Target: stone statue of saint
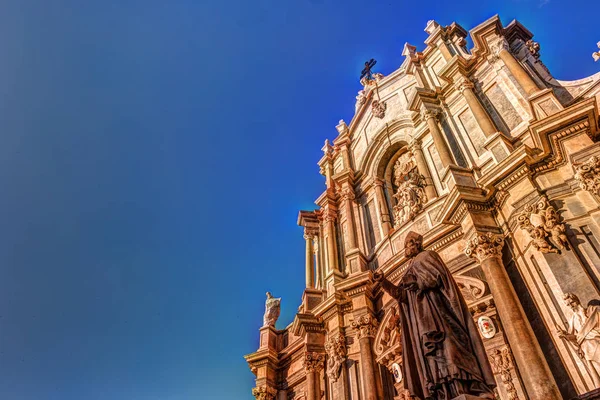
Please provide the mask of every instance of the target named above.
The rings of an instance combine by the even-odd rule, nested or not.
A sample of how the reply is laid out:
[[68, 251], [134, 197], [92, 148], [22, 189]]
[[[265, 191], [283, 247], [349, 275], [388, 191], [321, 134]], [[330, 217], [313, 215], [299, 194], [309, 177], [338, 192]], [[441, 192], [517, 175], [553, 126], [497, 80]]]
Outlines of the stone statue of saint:
[[572, 293], [565, 293], [564, 298], [566, 305], [572, 309], [573, 313], [566, 331], [557, 326], [558, 336], [573, 344], [577, 350], [580, 357], [586, 362], [595, 386], [600, 388], [600, 379], [599, 375], [600, 369], [600, 300], [591, 300], [586, 309], [582, 306], [578, 297]]
[[280, 314], [280, 308], [281, 298], [274, 298], [270, 292], [266, 292], [267, 298], [265, 304], [265, 313], [263, 319], [263, 326], [271, 326], [275, 327], [275, 324]]
[[404, 386], [414, 398], [425, 400], [450, 400], [464, 394], [486, 399], [494, 399], [493, 389], [496, 385], [494, 378], [481, 338], [460, 291], [449, 270], [436, 252], [423, 250], [423, 237], [415, 232], [409, 232], [405, 240], [405, 250], [409, 265], [398, 286], [392, 283], [379, 272], [374, 274], [374, 281], [380, 283], [385, 291], [399, 302], [402, 337], [402, 347]]

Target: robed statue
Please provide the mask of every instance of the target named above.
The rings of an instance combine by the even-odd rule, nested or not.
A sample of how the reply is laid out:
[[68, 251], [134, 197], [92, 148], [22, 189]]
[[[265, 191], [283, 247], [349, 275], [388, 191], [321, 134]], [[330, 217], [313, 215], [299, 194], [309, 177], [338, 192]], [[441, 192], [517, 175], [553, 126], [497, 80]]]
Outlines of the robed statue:
[[463, 297], [449, 270], [436, 252], [423, 250], [423, 237], [415, 232], [409, 232], [405, 240], [405, 254], [409, 258], [407, 270], [397, 286], [390, 282], [380, 273], [374, 273], [374, 281], [380, 283], [383, 289], [399, 302], [400, 318], [402, 334], [402, 369], [405, 387], [413, 398], [423, 400], [449, 400], [464, 394], [487, 399], [494, 399], [493, 389], [496, 385], [494, 378], [481, 338]]
[[281, 298], [274, 298], [270, 292], [266, 292], [267, 298], [265, 302], [265, 312], [263, 318], [263, 326], [270, 326], [275, 327], [275, 324], [280, 314], [280, 308]]

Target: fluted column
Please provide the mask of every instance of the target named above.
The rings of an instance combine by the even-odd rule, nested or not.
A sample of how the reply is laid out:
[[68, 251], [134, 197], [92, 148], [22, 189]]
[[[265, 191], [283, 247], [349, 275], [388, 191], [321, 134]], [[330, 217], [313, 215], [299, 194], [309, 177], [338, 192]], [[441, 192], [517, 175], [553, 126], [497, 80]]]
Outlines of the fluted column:
[[321, 400], [320, 372], [324, 367], [324, 362], [325, 358], [323, 354], [314, 352], [306, 352], [304, 360], [304, 366], [306, 374], [306, 400]]
[[357, 241], [356, 232], [353, 209], [354, 202], [355, 196], [354, 190], [350, 187], [345, 187], [342, 192], [342, 196], [346, 212], [347, 234], [348, 246], [347, 250], [351, 250], [357, 248]]
[[327, 253], [328, 273], [335, 271], [339, 271], [338, 264], [337, 250], [335, 234], [335, 211], [327, 210], [324, 215], [325, 223], [327, 230], [326, 247], [327, 245]]
[[529, 396], [533, 399], [558, 400], [562, 398], [532, 330], [529, 324], [502, 262], [502, 249], [504, 245], [504, 238], [500, 235], [489, 233], [485, 234], [477, 234], [467, 243], [466, 254], [477, 259], [480, 264], [485, 275], [495, 302], [499, 316], [504, 323], [503, 326], [514, 356], [520, 371]]
[[492, 50], [495, 56], [502, 60], [510, 72], [528, 95], [531, 95], [539, 90], [538, 86], [521, 64], [519, 63], [509, 51], [509, 43], [503, 38]]
[[360, 363], [363, 381], [365, 400], [379, 400], [377, 382], [378, 377], [372, 349], [372, 343], [376, 334], [377, 328], [377, 322], [371, 315], [364, 315], [352, 322], [352, 327], [356, 330], [359, 343], [360, 359]]
[[489, 137], [498, 131], [495, 126], [488, 113], [483, 106], [476, 95], [473, 90], [474, 86], [472, 82], [467, 77], [462, 77], [457, 83], [457, 88], [462, 94], [464, 96], [469, 108], [473, 114], [477, 122], [485, 136]]
[[311, 229], [305, 228], [304, 238], [306, 242], [306, 259], [305, 263], [306, 271], [306, 288], [315, 288], [315, 274], [314, 255], [313, 242], [315, 234]]
[[446, 166], [455, 164], [452, 155], [445, 138], [438, 125], [437, 119], [439, 118], [439, 111], [429, 110], [425, 109], [420, 112], [422, 117], [426, 122], [433, 139], [434, 144], [438, 151], [442, 164]]
[[421, 145], [421, 141], [417, 139], [413, 139], [409, 144], [409, 149], [415, 158], [415, 159], [419, 173], [424, 176], [426, 185], [424, 189], [428, 200], [431, 200], [437, 197], [436, 190], [428, 167], [425, 159]]

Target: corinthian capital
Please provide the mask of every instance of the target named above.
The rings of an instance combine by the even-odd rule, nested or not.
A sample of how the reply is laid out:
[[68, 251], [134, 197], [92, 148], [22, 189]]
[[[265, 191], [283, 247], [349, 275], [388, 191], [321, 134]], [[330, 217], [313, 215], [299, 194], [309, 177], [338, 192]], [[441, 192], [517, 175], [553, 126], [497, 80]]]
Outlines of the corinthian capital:
[[456, 82], [456, 89], [462, 93], [466, 90], [469, 89], [473, 89], [474, 85], [472, 81], [468, 78], [463, 76]]
[[484, 234], [477, 234], [468, 241], [465, 252], [467, 256], [476, 258], [480, 263], [491, 258], [502, 258], [502, 249], [504, 245], [504, 241], [503, 236], [489, 232]]
[[364, 337], [375, 337], [377, 330], [377, 321], [372, 316], [367, 314], [362, 316], [358, 318], [352, 322], [352, 326], [357, 332], [357, 339], [360, 339]]
[[328, 210], [323, 213], [323, 217], [326, 223], [334, 222], [336, 218], [336, 212], [332, 210]]
[[319, 231], [317, 227], [305, 227], [304, 230], [304, 239], [307, 240], [311, 240], [319, 234]]
[[409, 150], [413, 153], [416, 151], [421, 149], [422, 148], [422, 144], [421, 140], [414, 138], [413, 138], [408, 145]]
[[341, 194], [344, 201], [353, 200], [355, 199], [355, 194], [354, 190], [350, 187], [346, 187], [342, 190]]
[[252, 394], [255, 398], [257, 400], [274, 400], [277, 393], [276, 389], [269, 386], [259, 386], [261, 387], [256, 387], [252, 389]]
[[303, 365], [307, 373], [308, 372], [317, 372], [321, 371], [324, 367], [325, 358], [324, 354], [319, 353], [315, 352], [306, 352], [305, 355]]
[[439, 119], [441, 114], [439, 110], [423, 109], [421, 111], [421, 118], [425, 121], [429, 120], [430, 118], [434, 118], [437, 120]]

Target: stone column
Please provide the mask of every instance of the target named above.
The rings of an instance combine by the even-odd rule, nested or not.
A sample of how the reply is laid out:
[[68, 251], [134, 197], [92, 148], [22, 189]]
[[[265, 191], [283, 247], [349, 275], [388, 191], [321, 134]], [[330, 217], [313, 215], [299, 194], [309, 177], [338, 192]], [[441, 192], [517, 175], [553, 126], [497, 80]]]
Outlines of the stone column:
[[421, 145], [421, 141], [417, 139], [413, 139], [409, 144], [409, 149], [413, 155], [414, 155], [419, 173], [425, 177], [426, 186], [424, 190], [427, 197], [428, 201], [433, 199], [437, 197], [436, 190], [428, 167], [425, 159]]
[[342, 196], [344, 204], [346, 210], [346, 214], [348, 249], [346, 250], [351, 250], [357, 248], [357, 239], [356, 234], [355, 223], [353, 213], [353, 208], [355, 196], [354, 190], [350, 187], [346, 186], [342, 192]]
[[490, 288], [492, 294], [508, 340], [530, 398], [534, 399], [557, 400], [562, 398], [540, 348], [502, 263], [502, 249], [504, 245], [503, 236], [490, 233], [484, 234], [478, 234], [467, 242], [466, 254], [477, 259], [481, 266]]
[[323, 368], [325, 358], [323, 354], [312, 352], [306, 352], [304, 360], [304, 364], [306, 375], [306, 400], [321, 400], [320, 372]]
[[330, 210], [326, 210], [324, 214], [325, 223], [327, 230], [327, 236], [326, 240], [327, 252], [328, 274], [334, 271], [339, 271], [338, 265], [337, 250], [335, 234], [335, 212]]
[[486, 137], [489, 137], [498, 131], [495, 126], [489, 115], [477, 97], [473, 90], [474, 86], [472, 82], [466, 77], [462, 77], [457, 83], [457, 88], [462, 94], [482, 131]]
[[306, 268], [306, 288], [311, 288], [311, 289], [315, 287], [315, 271], [314, 258], [313, 240], [314, 234], [310, 229], [305, 228], [304, 238], [306, 242], [306, 260], [305, 264]]
[[438, 151], [442, 164], [446, 166], [455, 164], [452, 155], [445, 138], [438, 125], [437, 120], [439, 117], [439, 111], [423, 109], [421, 113], [422, 118], [426, 121], [433, 139], [434, 144]]
[[501, 59], [513, 76], [529, 96], [540, 90], [535, 82], [524, 68], [513, 56], [509, 51], [509, 43], [503, 38], [493, 49], [494, 55]]
[[359, 342], [360, 362], [365, 400], [379, 400], [377, 381], [378, 376], [372, 349], [372, 343], [376, 334], [377, 328], [377, 322], [372, 316], [367, 314], [360, 317], [356, 320], [352, 322], [352, 326], [357, 332], [357, 338]]
[[383, 238], [387, 237], [389, 233], [392, 228], [391, 224], [391, 220], [383, 187], [384, 181], [379, 179], [375, 179], [374, 183], [375, 189], [375, 199], [376, 211], [379, 216], [379, 225], [381, 237]]

